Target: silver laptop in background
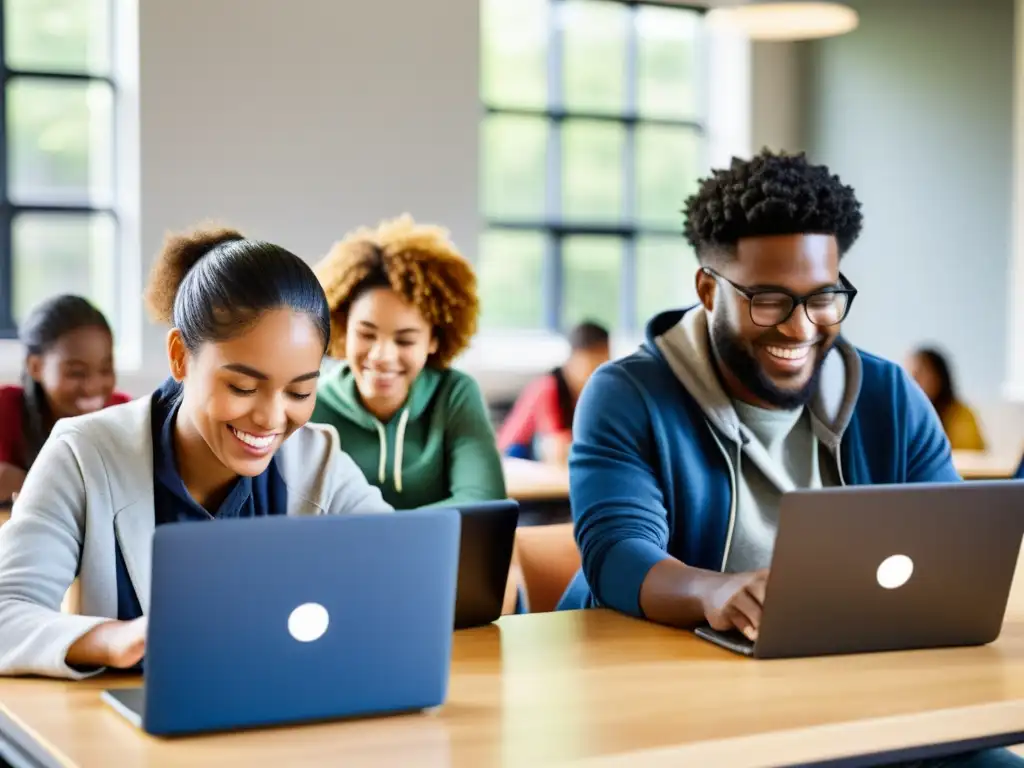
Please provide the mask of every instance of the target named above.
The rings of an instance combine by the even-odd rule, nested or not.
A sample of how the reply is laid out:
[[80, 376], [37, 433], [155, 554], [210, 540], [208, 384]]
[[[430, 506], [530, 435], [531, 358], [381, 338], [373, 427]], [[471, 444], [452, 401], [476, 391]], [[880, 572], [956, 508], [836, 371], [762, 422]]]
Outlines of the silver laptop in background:
[[765, 659], [991, 644], [1000, 634], [1024, 533], [1024, 480], [866, 486], [794, 491], [783, 496], [776, 542], [757, 641], [752, 643], [737, 632], [719, 633], [707, 626], [696, 629], [696, 635], [740, 654]]

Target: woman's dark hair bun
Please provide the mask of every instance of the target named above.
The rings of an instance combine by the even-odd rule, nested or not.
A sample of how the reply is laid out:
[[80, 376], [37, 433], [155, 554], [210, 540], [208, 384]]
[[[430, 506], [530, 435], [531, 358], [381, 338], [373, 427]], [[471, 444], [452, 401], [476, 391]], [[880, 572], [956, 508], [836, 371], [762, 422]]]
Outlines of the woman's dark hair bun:
[[153, 267], [145, 295], [148, 311], [155, 321], [171, 325], [178, 329], [187, 348], [195, 352], [203, 343], [225, 341], [250, 327], [267, 311], [284, 308], [307, 315], [317, 328], [326, 349], [330, 339], [330, 312], [323, 289], [309, 265], [296, 255], [282, 247], [265, 241], [248, 239], [234, 229], [206, 227], [185, 235], [171, 235]]
[[145, 303], [152, 321], [172, 325], [175, 297], [186, 275], [200, 260], [216, 247], [226, 243], [244, 240], [244, 236], [238, 231], [228, 227], [208, 225], [185, 234], [170, 233], [166, 236], [164, 245], [151, 270], [145, 294]]

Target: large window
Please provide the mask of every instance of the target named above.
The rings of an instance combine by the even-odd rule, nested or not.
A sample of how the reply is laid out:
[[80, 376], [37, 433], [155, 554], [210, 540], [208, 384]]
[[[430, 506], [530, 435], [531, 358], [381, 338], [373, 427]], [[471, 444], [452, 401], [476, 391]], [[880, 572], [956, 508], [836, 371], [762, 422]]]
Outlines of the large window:
[[692, 192], [704, 159], [701, 34], [701, 11], [676, 5], [599, 0], [482, 0], [482, 98], [486, 114], [481, 135], [481, 195], [485, 221], [478, 261], [483, 301], [482, 326], [490, 330], [563, 330], [583, 319], [595, 319], [622, 333], [636, 333], [654, 312], [693, 299], [694, 259], [681, 236], [683, 200]]
[[115, 323], [118, 317], [117, 220], [115, 212], [115, 90], [113, 76], [114, 0], [3, 0], [0, 9], [0, 113], [0, 145], [4, 155], [0, 167], [0, 336], [11, 336], [19, 319], [38, 301], [55, 293], [74, 292], [92, 299]]

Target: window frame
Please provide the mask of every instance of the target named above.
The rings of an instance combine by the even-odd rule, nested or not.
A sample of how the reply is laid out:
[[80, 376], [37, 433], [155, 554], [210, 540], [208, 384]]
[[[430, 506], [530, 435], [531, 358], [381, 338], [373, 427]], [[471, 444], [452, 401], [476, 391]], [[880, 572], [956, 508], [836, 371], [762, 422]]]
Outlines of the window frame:
[[[626, 6], [633, 19], [626, 37], [625, 107], [617, 112], [598, 112], [568, 108], [564, 104], [563, 88], [564, 66], [564, 37], [558, 15], [567, 0], [548, 0], [546, 73], [547, 105], [542, 108], [512, 107], [489, 103], [481, 92], [483, 114], [481, 129], [489, 118], [497, 116], [527, 117], [546, 120], [547, 128], [545, 171], [545, 212], [542, 219], [504, 218], [482, 212], [483, 231], [523, 231], [540, 233], [545, 239], [542, 273], [542, 325], [530, 330], [558, 334], [567, 330], [562, 321], [565, 305], [564, 266], [564, 245], [567, 238], [582, 236], [618, 237], [622, 240], [621, 289], [617, 323], [613, 330], [615, 335], [634, 336], [643, 329], [637, 325], [637, 240], [646, 237], [679, 237], [682, 244], [682, 226], [670, 228], [647, 225], [635, 219], [612, 223], [567, 221], [561, 215], [562, 148], [561, 127], [567, 120], [583, 120], [620, 126], [623, 130], [622, 174], [623, 209], [630, 212], [636, 205], [637, 128], [649, 126], [665, 127], [691, 132], [700, 140], [702, 154], [706, 156], [708, 139], [706, 98], [698, 99], [697, 120], [642, 116], [638, 110], [638, 65], [640, 37], [637, 33], [636, 15], [641, 7], [657, 7], [705, 16], [707, 7], [664, 0], [591, 0]], [[703, 29], [698, 39], [699, 84], [707, 68], [706, 36]], [[495, 328], [486, 331], [502, 333], [509, 329]]]
[[[121, 248], [121, 222], [117, 205], [118, 197], [118, 175], [116, 171], [118, 143], [117, 118], [120, 95], [115, 76], [50, 70], [22, 70], [9, 67], [6, 56], [6, 40], [7, 6], [5, 0], [0, 0], [0, 154], [0, 257], [0, 340], [17, 338], [17, 326], [14, 316], [14, 275], [13, 230], [16, 219], [21, 214], [91, 215], [102, 214], [111, 217], [115, 230], [114, 245], [115, 249], [114, 262], [120, 264]], [[81, 84], [104, 83], [111, 89], [111, 105], [113, 116], [111, 140], [111, 156], [115, 165], [112, 175], [112, 195], [108, 205], [79, 204], [17, 203], [12, 200], [9, 190], [8, 86], [19, 79]], [[116, 43], [118, 3], [111, 0], [108, 5], [109, 44], [111, 48], [111, 73], [116, 72]]]

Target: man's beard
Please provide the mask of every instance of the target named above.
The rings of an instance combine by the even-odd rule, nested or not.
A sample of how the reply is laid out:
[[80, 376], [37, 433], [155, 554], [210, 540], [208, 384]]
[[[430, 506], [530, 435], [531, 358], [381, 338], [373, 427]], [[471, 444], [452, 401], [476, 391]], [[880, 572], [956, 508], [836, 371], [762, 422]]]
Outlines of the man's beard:
[[817, 390], [821, 369], [828, 350], [823, 348], [813, 350], [811, 354], [819, 354], [813, 373], [805, 385], [797, 390], [779, 388], [766, 374], [758, 361], [731, 332], [724, 317], [720, 317], [717, 322], [711, 321], [711, 341], [720, 361], [753, 396], [773, 407], [786, 410], [794, 410], [805, 406], [810, 402]]

